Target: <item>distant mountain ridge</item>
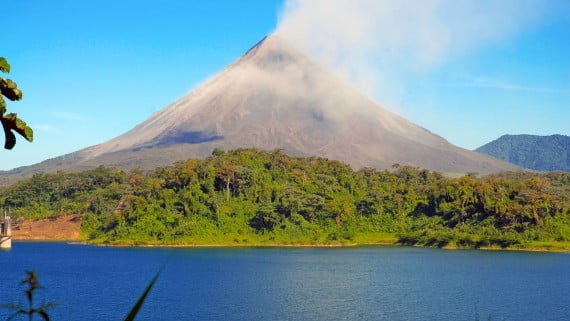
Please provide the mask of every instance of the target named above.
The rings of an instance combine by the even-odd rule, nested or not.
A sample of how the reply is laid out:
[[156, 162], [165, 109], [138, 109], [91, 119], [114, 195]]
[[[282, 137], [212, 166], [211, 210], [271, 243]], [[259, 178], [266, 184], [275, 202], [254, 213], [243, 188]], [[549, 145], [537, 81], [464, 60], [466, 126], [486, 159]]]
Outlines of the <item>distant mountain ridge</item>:
[[191, 157], [200, 158], [209, 156], [214, 148], [226, 150], [253, 147], [267, 150], [280, 149], [293, 156], [318, 156], [342, 161], [356, 168], [364, 167], [389, 168], [395, 163], [420, 167], [441, 172], [458, 173], [475, 172], [484, 174], [517, 169], [514, 165], [452, 145], [444, 139], [390, 111], [378, 105], [292, 46], [280, 36], [272, 35], [262, 40], [226, 68], [193, 91], [165, 108], [156, 112], [143, 122], [124, 134], [104, 143], [34, 165], [6, 172], [0, 176], [26, 176], [38, 171], [81, 170], [103, 165], [130, 168], [134, 167], [151, 168]]
[[544, 171], [553, 171], [557, 170], [570, 172], [570, 136], [556, 134], [548, 136], [529, 135], [523, 134], [521, 135], [504, 135], [497, 139], [476, 149], [475, 151], [481, 153], [530, 169]]

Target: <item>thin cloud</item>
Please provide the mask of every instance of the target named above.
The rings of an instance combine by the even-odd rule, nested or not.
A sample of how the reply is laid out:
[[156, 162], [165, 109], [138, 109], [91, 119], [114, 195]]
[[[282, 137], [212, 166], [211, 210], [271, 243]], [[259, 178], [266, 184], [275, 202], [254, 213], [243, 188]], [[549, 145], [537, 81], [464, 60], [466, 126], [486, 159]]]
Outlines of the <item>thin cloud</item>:
[[481, 88], [495, 89], [498, 90], [521, 91], [543, 93], [562, 94], [566, 93], [570, 93], [570, 87], [566, 88], [543, 87], [539, 86], [532, 86], [519, 84], [495, 79], [487, 78], [476, 78], [469, 81], [463, 82], [442, 84], [442, 86], [447, 87]]
[[46, 133], [55, 134], [61, 134], [65, 133], [59, 128], [50, 124], [35, 124], [30, 127], [35, 131], [38, 131]]
[[96, 119], [92, 117], [79, 114], [67, 112], [53, 112], [52, 115], [58, 119], [74, 121], [86, 122], [95, 120]]

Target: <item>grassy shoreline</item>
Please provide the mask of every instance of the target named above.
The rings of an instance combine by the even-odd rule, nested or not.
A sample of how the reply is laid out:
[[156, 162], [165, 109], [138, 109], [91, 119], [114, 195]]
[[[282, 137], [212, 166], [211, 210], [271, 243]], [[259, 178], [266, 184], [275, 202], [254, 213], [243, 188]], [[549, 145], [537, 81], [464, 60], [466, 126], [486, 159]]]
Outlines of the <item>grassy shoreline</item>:
[[538, 246], [531, 243], [530, 246], [500, 248], [502, 247], [484, 247], [476, 248], [451, 246], [437, 247], [418, 245], [405, 245], [395, 242], [394, 243], [384, 242], [348, 243], [337, 243], [333, 244], [319, 243], [292, 243], [288, 244], [278, 243], [198, 243], [186, 244], [125, 242], [101, 243], [90, 242], [78, 240], [44, 239], [18, 239], [13, 241], [20, 243], [33, 242], [52, 243], [63, 242], [71, 244], [111, 247], [156, 248], [204, 248], [265, 247], [304, 248], [334, 248], [347, 247], [370, 246], [391, 246], [433, 248], [437, 248], [447, 250], [473, 250], [496, 251], [511, 251], [534, 252], [559, 253], [570, 253], [570, 246], [564, 242], [553, 242], [547, 246]]
[[[404, 245], [397, 243], [386, 243], [382, 242], [376, 243], [356, 243], [322, 244], [305, 244], [257, 243], [251, 243], [245, 244], [241, 243], [213, 244], [215, 243], [205, 244], [146, 244], [118, 243], [108, 244], [102, 243], [72, 242], [78, 244], [108, 247], [126, 247], [149, 248], [209, 248], [260, 247], [274, 247], [297, 248], [336, 248], [347, 247], [370, 246], [398, 246], [405, 247], [411, 245]], [[534, 252], [561, 253], [570, 253], [570, 248], [566, 247], [538, 247], [534, 246], [528, 247], [519, 247], [515, 248], [511, 247], [504, 248], [498, 247], [485, 247], [475, 248], [447, 246], [439, 248], [446, 250], [473, 250], [496, 251], [511, 251]], [[433, 247], [418, 245], [414, 245], [411, 247], [435, 248], [439, 247]]]
[[489, 250], [496, 251], [500, 250], [511, 251], [544, 252], [553, 252], [570, 253], [570, 242], [547, 241], [535, 241], [512, 247], [489, 246], [477, 247], [471, 247], [459, 246], [453, 242], [441, 247], [418, 244], [411, 245], [402, 244], [395, 233], [379, 233], [377, 238], [372, 239], [370, 232], [363, 235], [358, 235], [352, 240], [347, 240], [331, 242], [273, 242], [269, 241], [245, 242], [220, 241], [216, 242], [207, 242], [204, 240], [193, 240], [193, 242], [166, 242], [144, 241], [126, 241], [122, 240], [111, 242], [104, 242], [100, 240], [92, 240], [90, 241], [78, 240], [72, 243], [98, 246], [121, 247], [142, 247], [185, 248], [205, 248], [228, 247], [286, 247], [321, 248], [344, 247], [371, 246], [409, 246], [431, 248], [439, 248], [449, 250]]
[[403, 244], [401, 237], [395, 233], [363, 232], [355, 234], [351, 240], [315, 240], [307, 242], [307, 240], [277, 240], [262, 236], [254, 238], [250, 236], [232, 237], [216, 237], [208, 239], [202, 238], [190, 238], [173, 241], [155, 240], [122, 240], [110, 241], [102, 239], [87, 240], [83, 237], [74, 239], [50, 238], [18, 238], [13, 240], [17, 242], [65, 242], [73, 244], [81, 244], [97, 246], [122, 247], [153, 247], [176, 248], [253, 247], [311, 247], [318, 248], [372, 246], [378, 245], [393, 246], [408, 246], [432, 248], [439, 248], [449, 250], [461, 250], [465, 249], [482, 250], [496, 250], [542, 252], [570, 252], [570, 241], [536, 241], [526, 242], [512, 246], [503, 247], [496, 245], [475, 247], [460, 245], [453, 241], [449, 242], [442, 246], [424, 244], [420, 242], [413, 244]]

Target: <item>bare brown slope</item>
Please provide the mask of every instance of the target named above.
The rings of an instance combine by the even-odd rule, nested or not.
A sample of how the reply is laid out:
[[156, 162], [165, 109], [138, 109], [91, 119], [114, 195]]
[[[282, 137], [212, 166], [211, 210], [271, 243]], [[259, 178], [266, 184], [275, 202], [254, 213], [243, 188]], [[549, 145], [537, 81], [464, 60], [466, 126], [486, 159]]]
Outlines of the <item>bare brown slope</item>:
[[206, 157], [214, 148], [229, 149], [245, 147], [254, 147], [271, 150], [282, 149], [293, 155], [305, 156], [314, 155], [340, 160], [358, 168], [365, 166], [388, 168], [395, 163], [417, 166], [443, 172], [463, 173], [468, 172], [488, 173], [517, 169], [513, 165], [451, 145], [444, 139], [379, 106], [293, 48], [284, 40], [276, 36], [269, 36], [224, 70], [188, 95], [159, 111], [128, 132], [107, 142], [43, 163], [38, 167], [24, 168], [24, 174], [39, 168], [53, 171], [60, 168], [78, 170], [103, 164], [124, 167], [151, 167], [190, 157]]
[[55, 218], [45, 219], [34, 221], [26, 220], [18, 222], [13, 225], [12, 234], [12, 238], [16, 240], [80, 240], [80, 235], [81, 217], [77, 215], [66, 215]]

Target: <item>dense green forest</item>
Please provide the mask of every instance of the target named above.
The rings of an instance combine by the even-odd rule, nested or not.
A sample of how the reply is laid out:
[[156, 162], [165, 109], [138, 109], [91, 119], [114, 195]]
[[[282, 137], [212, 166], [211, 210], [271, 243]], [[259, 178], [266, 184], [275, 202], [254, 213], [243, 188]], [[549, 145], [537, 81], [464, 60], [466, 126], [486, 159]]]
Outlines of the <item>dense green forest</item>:
[[555, 170], [570, 171], [570, 137], [563, 135], [537, 136], [536, 135], [505, 135], [493, 141], [476, 149], [475, 151], [530, 169], [544, 171], [551, 171]]
[[366, 168], [356, 171], [341, 162], [319, 158], [297, 158], [288, 156], [280, 151], [268, 152], [252, 149], [239, 149], [230, 152], [214, 151], [211, 157], [201, 160], [192, 159], [146, 172], [138, 170], [124, 171], [102, 167], [78, 173], [37, 174], [12, 186], [0, 190], [0, 205], [11, 208], [13, 218], [39, 219], [67, 214], [83, 215], [82, 232], [86, 240], [96, 243], [127, 244], [332, 244], [392, 241], [413, 245], [472, 247], [522, 247], [534, 244], [570, 244], [570, 173], [556, 172], [541, 174], [526, 172], [511, 172], [479, 178], [472, 174], [453, 179], [427, 170], [395, 165], [391, 171]]

